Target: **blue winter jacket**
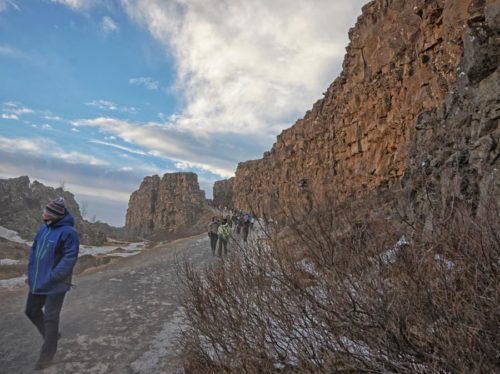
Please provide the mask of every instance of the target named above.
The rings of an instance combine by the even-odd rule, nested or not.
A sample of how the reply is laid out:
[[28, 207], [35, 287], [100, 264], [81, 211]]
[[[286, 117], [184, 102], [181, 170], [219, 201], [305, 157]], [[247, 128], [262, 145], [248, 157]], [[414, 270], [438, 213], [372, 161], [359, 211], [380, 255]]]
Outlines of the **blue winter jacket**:
[[74, 219], [68, 211], [63, 218], [52, 225], [42, 224], [34, 240], [30, 253], [28, 269], [28, 278], [31, 293], [44, 295], [65, 292], [70, 289], [73, 268], [77, 260], [79, 248], [79, 240], [78, 235], [74, 228]]

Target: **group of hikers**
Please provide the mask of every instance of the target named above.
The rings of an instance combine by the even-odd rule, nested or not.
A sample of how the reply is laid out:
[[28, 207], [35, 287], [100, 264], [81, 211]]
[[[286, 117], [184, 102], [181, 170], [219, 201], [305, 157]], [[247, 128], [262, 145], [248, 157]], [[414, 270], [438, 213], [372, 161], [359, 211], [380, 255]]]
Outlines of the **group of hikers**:
[[208, 235], [210, 240], [212, 255], [216, 255], [217, 243], [218, 245], [218, 256], [221, 257], [223, 252], [227, 256], [227, 246], [230, 238], [235, 238], [234, 234], [241, 235], [244, 242], [247, 242], [249, 233], [253, 226], [255, 219], [251, 213], [240, 211], [235, 211], [220, 217], [213, 216], [211, 221], [208, 225]]

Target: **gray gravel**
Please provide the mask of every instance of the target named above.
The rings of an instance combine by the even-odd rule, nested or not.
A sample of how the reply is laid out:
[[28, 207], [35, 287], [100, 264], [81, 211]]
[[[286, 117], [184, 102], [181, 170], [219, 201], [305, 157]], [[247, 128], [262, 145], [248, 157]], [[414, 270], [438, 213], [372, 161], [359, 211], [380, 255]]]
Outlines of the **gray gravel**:
[[[73, 278], [77, 287], [67, 294], [62, 312], [60, 329], [62, 334], [54, 365], [44, 370], [43, 373], [176, 373], [181, 372], [172, 358], [172, 339], [182, 322], [183, 314], [178, 302], [179, 290], [176, 266], [185, 259], [197, 266], [213, 261], [207, 236], [203, 234], [171, 243], [163, 247], [151, 249], [133, 257], [126, 258], [97, 272]], [[42, 341], [35, 328], [24, 315], [26, 291], [0, 295], [0, 373], [32, 373]]]

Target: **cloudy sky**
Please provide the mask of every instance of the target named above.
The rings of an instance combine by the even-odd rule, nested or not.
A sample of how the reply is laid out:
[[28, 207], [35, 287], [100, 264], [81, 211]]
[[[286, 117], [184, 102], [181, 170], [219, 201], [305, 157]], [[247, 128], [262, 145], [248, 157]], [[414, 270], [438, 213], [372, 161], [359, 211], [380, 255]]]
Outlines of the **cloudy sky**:
[[233, 175], [238, 162], [258, 158], [271, 147], [280, 131], [290, 126], [308, 110], [340, 72], [349, 28], [353, 26], [365, 0], [23, 0], [0, 0], [0, 179], [25, 175], [57, 188], [61, 183], [88, 207], [88, 216], [116, 225], [123, 225], [129, 194], [137, 189], [144, 176], [179, 171], [197, 172], [201, 186], [211, 198], [213, 182]]

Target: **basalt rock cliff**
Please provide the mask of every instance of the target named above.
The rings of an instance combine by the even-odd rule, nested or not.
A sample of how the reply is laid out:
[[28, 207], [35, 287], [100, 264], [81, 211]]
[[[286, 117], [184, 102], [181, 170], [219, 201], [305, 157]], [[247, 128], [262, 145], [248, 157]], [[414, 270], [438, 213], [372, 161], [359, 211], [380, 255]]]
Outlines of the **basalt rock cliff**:
[[213, 188], [213, 204], [215, 207], [222, 208], [226, 207], [231, 209], [233, 206], [233, 191], [234, 177], [226, 180], [216, 181]]
[[27, 175], [22, 177], [6, 179], [0, 179], [0, 226], [16, 231], [26, 240], [31, 240], [37, 232], [42, 222], [41, 216], [43, 210], [48, 202], [54, 199], [58, 196], [63, 196], [67, 209], [73, 216], [75, 220], [75, 227], [79, 234], [81, 243], [89, 245], [100, 245], [105, 242], [107, 236], [116, 236], [117, 229], [103, 223], [92, 223], [84, 220], [81, 214], [80, 209], [72, 193], [59, 188], [48, 187], [37, 181], [31, 183]]
[[144, 237], [156, 239], [162, 239], [186, 235], [190, 233], [196, 233], [201, 230], [201, 225], [205, 230], [205, 219], [207, 223], [209, 219], [203, 216], [207, 213], [205, 202], [205, 193], [199, 187], [197, 175], [193, 173], [167, 173], [161, 178], [157, 175], [145, 177], [137, 191], [133, 192], [130, 198], [126, 218], [126, 230], [134, 234]]
[[343, 71], [305, 117], [280, 134], [272, 148], [262, 159], [239, 163], [233, 186], [233, 203], [236, 208], [252, 209], [259, 215], [278, 216], [284, 207], [298, 206], [308, 209], [321, 205], [326, 201], [358, 201], [386, 193], [417, 215], [423, 215], [432, 201], [445, 204], [452, 198], [462, 199], [476, 209], [487, 192], [499, 198], [499, 132], [498, 125], [500, 113], [499, 88], [499, 52], [500, 2], [496, 0], [375, 0], [365, 5], [356, 25], [349, 33], [350, 42], [343, 64]]

